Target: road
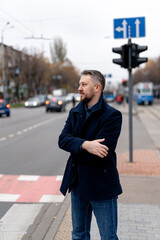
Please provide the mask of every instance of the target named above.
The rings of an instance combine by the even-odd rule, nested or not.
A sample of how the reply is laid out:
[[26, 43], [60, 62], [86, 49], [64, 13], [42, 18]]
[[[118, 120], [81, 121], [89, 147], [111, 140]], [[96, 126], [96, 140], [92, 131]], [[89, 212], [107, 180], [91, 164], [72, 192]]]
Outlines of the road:
[[45, 176], [54, 175], [62, 175], [64, 166], [64, 161], [67, 157], [66, 154], [59, 150], [57, 143], [58, 136], [64, 124], [67, 113], [45, 113], [45, 108], [28, 109], [22, 108], [16, 109], [12, 109], [11, 118], [0, 118], [0, 141], [1, 163], [1, 167], [0, 174], [6, 174], [47, 175]]
[[[31, 225], [36, 217], [48, 203], [55, 202], [55, 211], [51, 214], [55, 214], [63, 201], [60, 194], [59, 189], [66, 161], [68, 154], [58, 148], [57, 141], [64, 124], [67, 117], [70, 107], [69, 105], [67, 111], [62, 113], [46, 113], [44, 107], [33, 109], [19, 108], [15, 109], [11, 109], [11, 118], [0, 118], [0, 193], [0, 239], [8, 240], [21, 238], [26, 232], [29, 225]], [[151, 106], [138, 106], [133, 116], [133, 148], [136, 149], [142, 148], [147, 149], [160, 149], [160, 105], [155, 105]], [[128, 151], [128, 141], [129, 137], [128, 128], [128, 106], [112, 104], [123, 112], [123, 122], [122, 131], [117, 148], [117, 153], [120, 154]], [[14, 221], [16, 215], [16, 222], [16, 230], [9, 230]], [[8, 230], [10, 233], [10, 237], [6, 235]], [[5, 227], [7, 229], [5, 234], [4, 232]], [[11, 223], [8, 219], [12, 219]]]

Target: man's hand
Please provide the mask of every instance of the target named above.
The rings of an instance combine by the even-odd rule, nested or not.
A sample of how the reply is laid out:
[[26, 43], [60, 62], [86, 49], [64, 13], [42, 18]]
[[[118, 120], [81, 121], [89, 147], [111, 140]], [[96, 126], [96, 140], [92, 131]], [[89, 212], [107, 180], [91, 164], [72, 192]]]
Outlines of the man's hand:
[[104, 137], [103, 139], [99, 139], [91, 141], [85, 141], [82, 145], [82, 149], [86, 150], [87, 151], [92, 154], [97, 155], [99, 157], [103, 158], [107, 156], [109, 149], [108, 147], [102, 144], [101, 143], [105, 141]]

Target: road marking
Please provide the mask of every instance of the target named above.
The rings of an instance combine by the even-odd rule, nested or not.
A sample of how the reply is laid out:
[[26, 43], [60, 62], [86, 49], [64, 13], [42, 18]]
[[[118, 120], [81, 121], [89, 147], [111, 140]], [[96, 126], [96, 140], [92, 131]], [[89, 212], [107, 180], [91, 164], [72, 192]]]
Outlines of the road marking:
[[43, 203], [57, 202], [63, 202], [64, 198], [64, 196], [62, 195], [43, 195], [39, 202], [41, 203], [45, 202]]
[[21, 239], [26, 233], [29, 226], [32, 225], [36, 217], [39, 213], [41, 209], [44, 205], [42, 204], [14, 204], [9, 210], [2, 218], [0, 222], [0, 239], [2, 240], [6, 240]]
[[18, 131], [17, 134], [18, 135], [22, 134], [22, 131]]
[[0, 194], [0, 202], [16, 202], [16, 201], [20, 196], [20, 194]]
[[39, 176], [29, 175], [20, 175], [18, 178], [19, 181], [37, 181], [39, 178]]
[[58, 119], [62, 118], [63, 116], [64, 115], [60, 115], [60, 116], [49, 119], [43, 121], [28, 127], [28, 128], [23, 129], [18, 131], [18, 132], [10, 134], [6, 137], [4, 137], [0, 138], [0, 141], [4, 141], [8, 139], [10, 139], [16, 136], [20, 135], [24, 133], [26, 133], [31, 130], [33, 130], [39, 127], [49, 123]]
[[63, 197], [60, 191], [60, 188], [62, 176], [61, 175], [57, 176], [49, 176], [27, 175], [0, 175], [0, 201], [3, 202], [14, 202], [29, 203], [48, 202], [62, 202], [64, 198]]
[[28, 129], [23, 129], [22, 131], [25, 133], [26, 132], [28, 132]]
[[7, 137], [12, 138], [14, 137], [14, 134], [11, 134]]
[[60, 176], [57, 176], [56, 181], [62, 181], [63, 176], [62, 175], [58, 175]]
[[0, 141], [4, 141], [8, 139], [6, 137], [2, 137], [0, 140]]

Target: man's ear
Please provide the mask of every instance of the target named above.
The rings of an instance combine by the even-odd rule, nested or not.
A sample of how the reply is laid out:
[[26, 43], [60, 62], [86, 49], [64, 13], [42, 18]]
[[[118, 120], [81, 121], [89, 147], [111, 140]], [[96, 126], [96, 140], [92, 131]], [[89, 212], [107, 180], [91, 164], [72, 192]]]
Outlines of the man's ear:
[[95, 87], [95, 91], [96, 93], [100, 91], [101, 91], [101, 85], [100, 84], [96, 84]]

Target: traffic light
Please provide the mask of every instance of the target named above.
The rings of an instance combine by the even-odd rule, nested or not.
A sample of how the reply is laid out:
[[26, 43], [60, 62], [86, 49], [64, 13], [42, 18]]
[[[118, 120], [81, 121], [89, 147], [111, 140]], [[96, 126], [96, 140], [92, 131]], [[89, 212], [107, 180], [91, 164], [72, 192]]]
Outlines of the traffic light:
[[148, 60], [148, 58], [140, 57], [139, 58], [139, 53], [146, 51], [148, 48], [147, 46], [140, 46], [136, 44], [131, 44], [131, 67], [134, 68], [138, 66], [143, 63], [147, 62]]
[[121, 58], [117, 59], [113, 59], [113, 63], [117, 64], [124, 68], [128, 68], [128, 45], [126, 44], [122, 46], [117, 48], [112, 48], [112, 51], [115, 53], [117, 53], [121, 55]]
[[127, 79], [126, 81], [123, 77], [122, 79], [122, 86], [127, 87]]

